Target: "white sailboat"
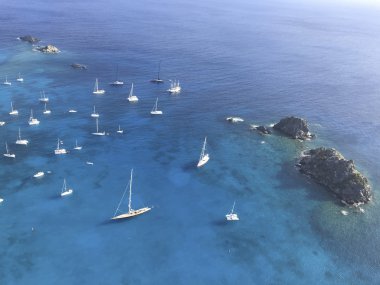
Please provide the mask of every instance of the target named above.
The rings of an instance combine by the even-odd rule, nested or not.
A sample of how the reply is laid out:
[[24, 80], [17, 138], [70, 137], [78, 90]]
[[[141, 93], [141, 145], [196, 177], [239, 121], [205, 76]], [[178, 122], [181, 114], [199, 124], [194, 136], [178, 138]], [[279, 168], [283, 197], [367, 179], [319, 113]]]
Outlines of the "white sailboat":
[[19, 74], [18, 72], [18, 76], [16, 80], [16, 81], [21, 82], [25, 81], [24, 80], [21, 76], [20, 72]]
[[4, 126], [5, 124], [5, 122], [4, 121], [0, 121], [0, 126]]
[[72, 113], [77, 113], [77, 110], [73, 109], [71, 109], [67, 112]]
[[91, 117], [98, 118], [99, 117], [99, 113], [96, 113], [95, 106], [93, 108], [93, 114], [92, 112]]
[[96, 132], [92, 133], [93, 135], [100, 136], [105, 136], [105, 131], [101, 132], [99, 132], [98, 119], [97, 117], [96, 120]]
[[170, 88], [167, 91], [173, 94], [179, 93], [181, 90], [180, 82], [175, 80], [173, 81], [170, 80], [171, 82]]
[[150, 113], [153, 115], [161, 115], [164, 113], [160, 110], [158, 110], [158, 96], [155, 103], [155, 106], [154, 104], [153, 108]]
[[12, 83], [7, 80], [7, 75], [6, 78], [4, 82], [3, 81], [3, 85], [6, 85], [10, 86], [11, 84]]
[[124, 82], [119, 80], [118, 79], [118, 66], [117, 64], [116, 77], [116, 78], [114, 82], [110, 83], [110, 85], [115, 86], [120, 86], [124, 85]]
[[110, 219], [115, 220], [116, 220], [128, 218], [136, 216], [142, 214], [151, 210], [152, 209], [148, 207], [144, 207], [136, 210], [132, 209], [132, 184], [133, 174], [133, 170], [132, 168], [129, 184], [129, 193], [128, 212], [126, 213], [120, 213], [119, 215], [119, 210], [122, 203], [124, 199], [124, 197], [128, 189], [128, 184], [127, 186], [118, 205], [113, 217]]
[[229, 221], [235, 221], [239, 220], [239, 218], [237, 214], [238, 213], [234, 213], [235, 201], [232, 208], [232, 209], [230, 213], [226, 214], [226, 219]]
[[14, 116], [18, 115], [18, 110], [16, 110], [13, 108], [13, 104], [11, 101], [11, 112], [9, 114]]
[[43, 114], [51, 114], [51, 110], [47, 109], [47, 105], [45, 102]]
[[33, 117], [33, 110], [31, 110], [31, 114], [28, 122], [30, 126], [31, 125], [39, 125], [40, 121], [37, 119]]
[[15, 158], [15, 154], [10, 153], [9, 149], [8, 148], [7, 142], [5, 143], [6, 149], [6, 153], [2, 155], [6, 156], [4, 157]]
[[94, 87], [93, 94], [100, 95], [104, 94], [105, 92], [105, 90], [101, 89], [100, 90], [98, 85], [98, 81], [97, 77], [95, 83]]
[[1, 204], [4, 200], [4, 199], [0, 197], [0, 202]]
[[160, 67], [161, 61], [159, 62], [158, 71], [157, 78], [151, 80], [151, 82], [156, 83], [162, 83], [165, 81], [161, 79], [160, 78]]
[[81, 150], [82, 148], [82, 146], [78, 146], [77, 141], [76, 139], [76, 144], [74, 148], [74, 150]]
[[118, 127], [117, 133], [122, 134], [123, 134], [123, 130], [120, 128], [120, 124]]
[[45, 96], [44, 90], [43, 92], [42, 90], [41, 95], [39, 99], [40, 102], [47, 103], [49, 100], [49, 98]]
[[210, 158], [208, 153], [206, 153], [206, 148], [207, 138], [206, 136], [204, 142], [200, 156], [199, 161], [197, 165], [198, 168], [201, 167], [206, 164], [209, 160], [209, 158]]
[[61, 197], [68, 196], [66, 195], [71, 195], [73, 193], [73, 189], [68, 188], [66, 184], [66, 180], [64, 179], [63, 185], [61, 191]]
[[138, 97], [133, 94], [133, 90], [134, 88], [133, 83], [132, 83], [129, 95], [127, 99], [129, 102], [136, 102], [138, 101]]
[[20, 127], [19, 130], [18, 138], [15, 143], [21, 145], [26, 145], [30, 142], [29, 141], [25, 139], [21, 139], [21, 136]]
[[62, 148], [60, 148], [60, 141], [58, 137], [57, 146], [57, 147], [54, 151], [55, 154], [58, 155], [62, 154], [66, 154], [68, 153], [66, 149]]
[[32, 176], [35, 178], [40, 178], [44, 176], [46, 174], [42, 171], [40, 171], [36, 173]]

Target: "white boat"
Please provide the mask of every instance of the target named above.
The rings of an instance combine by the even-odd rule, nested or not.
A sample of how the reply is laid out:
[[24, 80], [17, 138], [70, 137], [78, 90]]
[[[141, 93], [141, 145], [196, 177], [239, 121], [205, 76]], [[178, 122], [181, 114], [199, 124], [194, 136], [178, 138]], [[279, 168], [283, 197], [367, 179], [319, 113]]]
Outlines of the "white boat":
[[0, 203], [1, 203], [5, 200], [3, 198], [0, 198]]
[[18, 110], [16, 110], [13, 108], [13, 104], [11, 101], [11, 112], [8, 114], [13, 115], [15, 116], [18, 115]]
[[208, 153], [206, 153], [206, 149], [207, 137], [205, 137], [204, 143], [202, 149], [197, 167], [201, 167], [206, 164], [209, 160], [209, 158], [210, 158]]
[[171, 82], [170, 88], [167, 91], [173, 94], [179, 93], [181, 90], [180, 82], [175, 80], [174, 81], [170, 80]]
[[54, 151], [55, 154], [58, 155], [63, 154], [67, 154], [67, 150], [63, 148], [60, 148], [60, 141], [58, 137], [57, 147]]
[[133, 90], [134, 88], [133, 83], [132, 83], [129, 95], [127, 99], [129, 102], [136, 102], [138, 101], [138, 97], [134, 95], [133, 94]]
[[154, 104], [153, 108], [150, 113], [153, 115], [162, 115], [163, 113], [162, 111], [158, 110], [158, 96], [155, 103], [155, 106]]
[[66, 180], [64, 179], [63, 185], [61, 191], [61, 197], [68, 196], [66, 195], [71, 195], [73, 193], [73, 189], [68, 188], [66, 184]]
[[151, 82], [156, 83], [162, 83], [165, 81], [161, 79], [160, 78], [160, 67], [161, 61], [159, 62], [158, 71], [157, 78], [151, 80]]
[[82, 146], [78, 146], [77, 141], [76, 139], [76, 144], [74, 148], [74, 150], [81, 150], [82, 148]]
[[48, 110], [47, 108], [47, 104], [45, 103], [43, 114], [51, 114], [51, 110]]
[[33, 110], [31, 110], [31, 114], [28, 122], [30, 126], [31, 125], [39, 125], [40, 121], [37, 119], [33, 117]]
[[38, 172], [32, 176], [35, 178], [40, 178], [44, 176], [46, 174], [44, 172], [40, 171], [41, 172]]
[[232, 209], [230, 213], [226, 214], [226, 219], [229, 221], [238, 221], [239, 219], [238, 215], [236, 214], [238, 213], [234, 213], [235, 201], [232, 208]]
[[18, 138], [15, 143], [21, 145], [26, 145], [30, 142], [29, 141], [25, 139], [21, 139], [21, 135], [20, 128], [19, 129], [19, 133]]
[[123, 134], [123, 130], [120, 128], [120, 124], [117, 131], [117, 133], [122, 134]]
[[92, 133], [93, 135], [100, 136], [105, 136], [105, 131], [101, 132], [99, 132], [98, 119], [97, 117], [96, 120], [96, 132]]
[[98, 79], [96, 78], [95, 84], [93, 92], [93, 94], [100, 95], [104, 94], [105, 92], [105, 90], [101, 89], [99, 89], [98, 83]]
[[6, 85], [10, 86], [11, 84], [12, 83], [7, 80], [7, 75], [6, 78], [4, 82], [3, 81], [3, 85]]
[[49, 100], [49, 98], [45, 96], [45, 94], [43, 90], [41, 93], [41, 97], [39, 99], [40, 102], [47, 103]]
[[129, 184], [129, 197], [128, 208], [128, 212], [119, 214], [119, 210], [122, 203], [124, 199], [126, 193], [128, 189], [128, 184], [127, 186], [118, 205], [113, 217], [110, 219], [115, 220], [116, 220], [128, 218], [136, 216], [142, 214], [151, 210], [152, 209], [148, 207], [144, 207], [136, 210], [132, 209], [132, 184], [133, 174], [133, 170], [132, 168]]
[[125, 82], [118, 80], [118, 67], [117, 65], [116, 77], [115, 81], [111, 83], [110, 84], [110, 85], [115, 86], [121, 86], [125, 84], [123, 83]]
[[5, 122], [4, 121], [0, 121], [0, 126], [4, 126], [5, 124]]
[[5, 143], [6, 149], [6, 153], [2, 155], [6, 156], [4, 157], [15, 158], [15, 154], [10, 153], [9, 149], [8, 148], [7, 142]]
[[95, 107], [94, 105], [93, 112], [91, 115], [91, 117], [98, 118], [99, 117], [99, 113], [96, 113]]
[[88, 165], [93, 165], [95, 163], [88, 161], [85, 163]]
[[21, 76], [21, 74], [19, 73], [17, 78], [16, 81], [21, 82], [25, 81], [24, 80]]
[[73, 109], [71, 109], [67, 112], [72, 113], [77, 113], [77, 111]]
[[226, 120], [232, 123], [244, 122], [244, 119], [243, 119], [239, 117], [227, 117]]

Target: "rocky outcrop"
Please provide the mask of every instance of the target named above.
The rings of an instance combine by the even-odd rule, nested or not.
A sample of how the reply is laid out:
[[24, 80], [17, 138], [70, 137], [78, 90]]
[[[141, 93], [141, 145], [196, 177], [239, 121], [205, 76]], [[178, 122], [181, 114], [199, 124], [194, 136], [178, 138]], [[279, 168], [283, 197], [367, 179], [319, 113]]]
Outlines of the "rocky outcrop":
[[39, 46], [35, 48], [35, 50], [45, 53], [58, 53], [61, 51], [58, 48], [52, 45], [48, 45], [46, 46]]
[[70, 65], [72, 68], [77, 69], [85, 69], [86, 71], [87, 67], [87, 66], [82, 64], [76, 63], [74, 63]]
[[253, 128], [255, 129], [261, 133], [264, 134], [270, 134], [272, 133], [270, 129], [264, 126], [260, 126]]
[[279, 131], [290, 137], [295, 139], [299, 139], [303, 140], [312, 138], [313, 136], [310, 132], [307, 123], [305, 119], [295, 117], [291, 116], [293, 117], [288, 117], [281, 119], [278, 123], [273, 126], [274, 129]]
[[41, 40], [40, 39], [33, 37], [30, 35], [26, 35], [24, 36], [20, 36], [19, 39], [23, 41], [25, 41], [31, 44], [37, 43]]
[[371, 200], [372, 192], [368, 180], [356, 169], [353, 160], [346, 160], [341, 153], [334, 149], [321, 147], [313, 150], [307, 151], [301, 159], [298, 165], [301, 172], [308, 175], [318, 183], [327, 187], [327, 189], [335, 194], [343, 201], [349, 204], [362, 203], [366, 203]]

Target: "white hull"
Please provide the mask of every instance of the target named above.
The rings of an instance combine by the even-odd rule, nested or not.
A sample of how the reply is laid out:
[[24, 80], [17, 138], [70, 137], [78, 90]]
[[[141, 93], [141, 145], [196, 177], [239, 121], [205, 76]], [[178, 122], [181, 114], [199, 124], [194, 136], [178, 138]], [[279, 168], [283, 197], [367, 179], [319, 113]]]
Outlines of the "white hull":
[[34, 175], [32, 176], [35, 178], [39, 178], [44, 176], [45, 175], [44, 172], [39, 172]]
[[152, 111], [150, 112], [152, 116], [153, 115], [161, 115], [164, 113], [161, 111], [156, 110], [158, 111]]
[[40, 98], [39, 101], [43, 103], [45, 103], [49, 102], [49, 99], [47, 98]]
[[198, 162], [197, 166], [198, 168], [203, 166], [208, 162], [210, 157], [209, 156], [208, 154], [205, 154], [203, 158]]
[[123, 134], [123, 130], [118, 130], [117, 133], [122, 134]]
[[0, 126], [4, 126], [5, 124], [5, 122], [4, 121], [0, 121]]
[[3, 82], [3, 85], [6, 85], [11, 86], [11, 82]]
[[127, 213], [123, 214], [121, 214], [110, 219], [115, 220], [129, 218], [142, 214], [151, 210], [151, 208], [147, 207], [145, 207], [140, 209], [134, 210], [132, 210]]
[[96, 133], [92, 133], [92, 135], [99, 136], [105, 136], [105, 132], [94, 132]]
[[74, 150], [82, 150], [82, 146], [76, 146], [78, 147], [74, 147]]
[[32, 119], [30, 119], [28, 123], [30, 124], [28, 125], [39, 125], [40, 121], [34, 118]]
[[16, 110], [14, 110], [9, 113], [9, 114], [14, 116], [18, 115], [18, 111]]
[[73, 191], [72, 189], [68, 189], [68, 190], [61, 193], [61, 195], [62, 197], [70, 195], [74, 192]]
[[109, 85], [116, 86], [120, 86], [124, 85], [124, 82], [116, 80], [116, 81], [113, 82]]
[[1, 203], [5, 200], [3, 198], [0, 198], [0, 203]]
[[177, 88], [171, 88], [167, 90], [168, 92], [173, 93], [180, 93], [181, 89], [182, 88], [175, 87]]
[[50, 110], [47, 110], [43, 111], [43, 114], [51, 114], [51, 111]]
[[93, 94], [97, 95], [101, 95], [105, 93], [105, 90], [99, 89], [101, 90], [93, 91]]
[[77, 113], [77, 111], [72, 109], [71, 109], [67, 112], [72, 113]]
[[227, 220], [230, 221], [238, 221], [239, 219], [238, 215], [234, 213], [230, 213], [232, 214], [227, 214], [226, 217]]
[[11, 158], [15, 158], [15, 154], [11, 154], [7, 153], [6, 154], [2, 154], [6, 157]]
[[23, 82], [25, 80], [22, 78], [17, 78], [16, 80], [19, 82]]
[[16, 142], [15, 143], [19, 145], [27, 145], [29, 143], [28, 140], [16, 140]]
[[129, 97], [126, 99], [130, 102], [138, 102], [138, 100], [139, 100], [137, 96], [134, 95]]
[[93, 113], [92, 112], [91, 117], [96, 118], [100, 117], [99, 116], [99, 114], [97, 113]]
[[65, 149], [55, 149], [54, 152], [56, 155], [65, 154], [67, 154], [67, 150]]

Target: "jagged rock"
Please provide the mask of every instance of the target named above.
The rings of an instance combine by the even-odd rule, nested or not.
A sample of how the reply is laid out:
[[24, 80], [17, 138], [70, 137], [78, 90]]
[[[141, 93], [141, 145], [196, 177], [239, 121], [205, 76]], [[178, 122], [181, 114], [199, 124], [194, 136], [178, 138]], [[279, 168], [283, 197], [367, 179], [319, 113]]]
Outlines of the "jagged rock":
[[48, 45], [46, 46], [39, 46], [35, 48], [35, 50], [45, 53], [58, 53], [61, 51], [58, 48], [52, 45]]
[[334, 149], [321, 147], [313, 150], [307, 151], [301, 159], [298, 165], [301, 172], [310, 176], [318, 183], [327, 187], [327, 189], [337, 195], [340, 199], [349, 204], [362, 203], [366, 203], [370, 201], [372, 196], [372, 191], [367, 178], [362, 175], [355, 167], [353, 160], [346, 160], [341, 153]]
[[292, 117], [288, 117], [281, 119], [278, 123], [273, 126], [274, 129], [279, 131], [295, 139], [299, 139], [303, 140], [308, 139], [313, 137], [313, 136], [309, 131], [309, 129], [306, 120], [299, 118], [291, 116]]
[[264, 126], [259, 126], [255, 128], [255, 129], [263, 134], [270, 134], [272, 133], [270, 129]]
[[20, 40], [28, 42], [32, 44], [36, 43], [40, 41], [40, 39], [33, 37], [30, 35], [26, 35], [24, 36], [20, 36], [19, 38]]
[[71, 67], [72, 67], [76, 69], [87, 69], [87, 66], [82, 64], [77, 63], [73, 63], [72, 65], [71, 63]]

